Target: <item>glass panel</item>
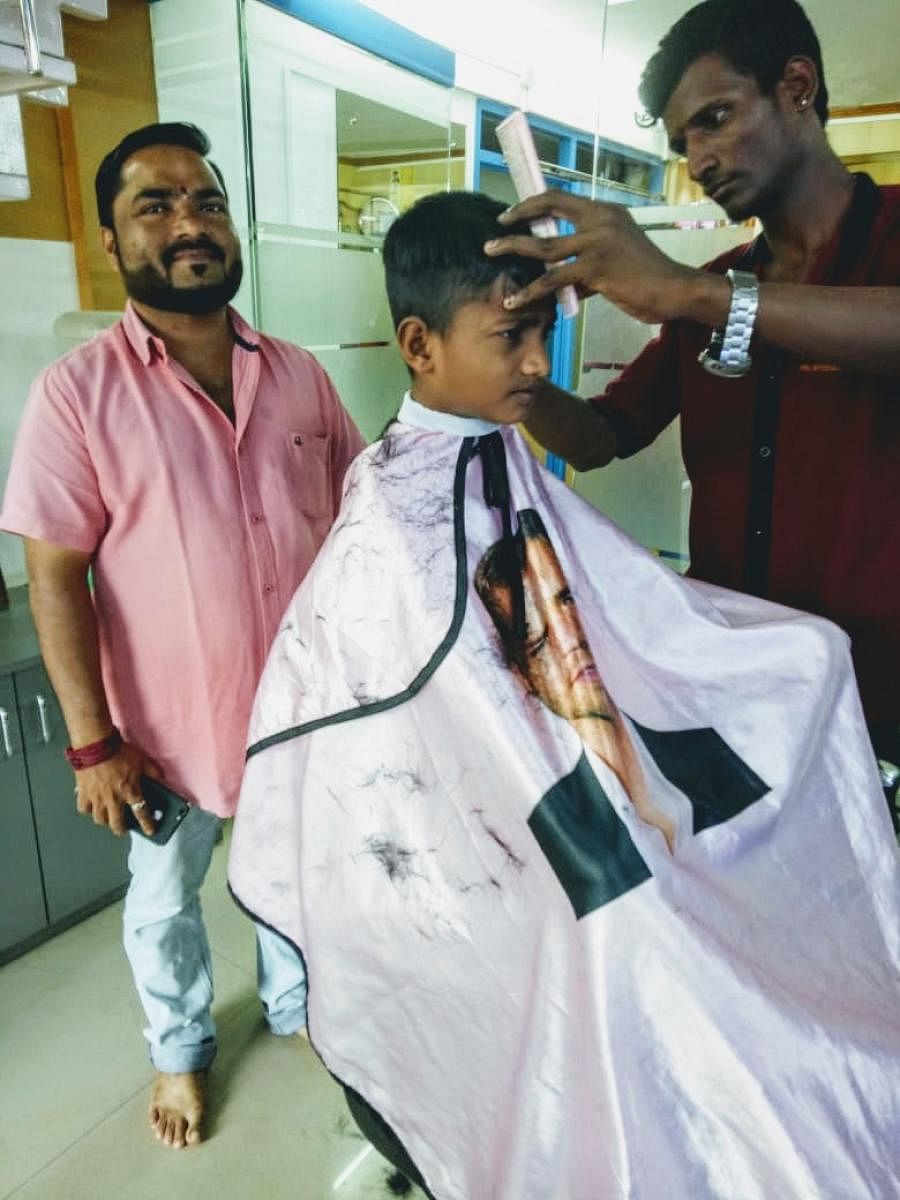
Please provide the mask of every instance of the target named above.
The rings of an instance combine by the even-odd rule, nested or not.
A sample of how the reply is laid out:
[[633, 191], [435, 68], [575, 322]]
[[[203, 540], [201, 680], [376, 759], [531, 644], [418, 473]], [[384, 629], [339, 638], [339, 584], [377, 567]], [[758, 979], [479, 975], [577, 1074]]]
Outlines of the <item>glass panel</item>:
[[560, 163], [561, 138], [539, 129], [532, 127], [535, 145], [539, 161], [548, 164], [556, 164]]
[[[153, 52], [159, 121], [191, 120], [205, 130], [211, 139], [212, 157], [221, 169], [229, 189], [229, 207], [243, 247], [245, 269], [251, 257], [248, 198], [252, 190], [247, 179], [247, 157], [243, 130], [238, 5], [217, 0], [191, 0], [190, 5], [176, 0], [159, 0], [148, 7], [153, 31]], [[247, 269], [234, 304], [248, 319], [255, 320], [251, 269]]]
[[[560, 162], [562, 139], [530, 122], [538, 158], [543, 163], [557, 164]], [[482, 114], [481, 125], [481, 149], [501, 154], [502, 150], [495, 130], [504, 117], [487, 111]]]
[[376, 437], [396, 410], [409, 379], [395, 343], [385, 292], [380, 247], [392, 221], [419, 198], [433, 191], [464, 187], [465, 129], [450, 123], [450, 92], [254, 0], [247, 6], [246, 47], [249, 83], [256, 221], [257, 321], [263, 330], [307, 347], [323, 363], [366, 438]]
[[592, 174], [594, 166], [594, 147], [593, 143], [582, 141], [578, 141], [576, 148], [576, 170], [586, 174]]
[[[662, 128], [640, 126], [634, 118], [640, 107], [636, 89], [643, 66], [670, 24], [652, 12], [647, 0], [609, 5], [602, 65], [598, 71], [601, 92], [597, 132], [601, 141], [593, 187], [594, 198], [631, 205], [636, 221], [648, 227], [648, 236], [676, 261], [699, 266], [753, 235], [745, 226], [730, 226], [721, 211], [706, 203], [699, 207], [659, 205], [655, 193], [662, 190], [660, 165], [669, 157]], [[687, 532], [690, 504], [690, 486], [681, 456], [679, 423], [676, 419], [647, 449], [627, 460], [614, 462], [602, 470], [573, 475], [574, 489], [595, 504], [641, 543], [661, 554], [669, 564], [682, 571], [689, 565]], [[603, 298], [597, 296], [583, 305], [576, 355], [576, 388], [586, 398], [600, 395], [659, 330], [627, 316]], [[585, 139], [576, 148], [576, 168], [591, 172], [595, 147]], [[649, 35], [646, 22], [652, 17], [659, 30]]]
[[504, 168], [498, 168], [482, 166], [480, 176], [480, 190], [495, 199], [511, 206], [517, 202], [517, 195], [509, 172]]
[[23, 130], [18, 96], [0, 97], [0, 199], [27, 199], [29, 195], [28, 178]]

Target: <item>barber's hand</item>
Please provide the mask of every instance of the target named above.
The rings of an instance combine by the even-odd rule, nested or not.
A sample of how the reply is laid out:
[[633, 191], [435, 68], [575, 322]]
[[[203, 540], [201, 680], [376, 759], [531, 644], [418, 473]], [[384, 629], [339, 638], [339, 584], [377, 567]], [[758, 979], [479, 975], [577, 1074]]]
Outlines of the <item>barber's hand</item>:
[[107, 827], [118, 837], [128, 832], [124, 817], [124, 806], [130, 806], [144, 833], [152, 835], [156, 828], [148, 805], [144, 803], [140, 788], [139, 778], [141, 774], [162, 780], [162, 772], [159, 766], [138, 747], [124, 742], [115, 755], [99, 764], [76, 772], [76, 792], [77, 808], [80, 813], [92, 816], [95, 823]]
[[637, 226], [626, 207], [591, 200], [554, 190], [529, 198], [499, 217], [504, 224], [550, 216], [567, 220], [576, 228], [571, 235], [549, 238], [514, 235], [489, 241], [484, 248], [489, 255], [516, 254], [558, 265], [503, 303], [514, 309], [552, 294], [566, 284], [573, 285], [582, 297], [600, 293], [635, 318], [651, 324], [686, 315], [692, 283], [705, 273], [677, 264], [660, 251]]

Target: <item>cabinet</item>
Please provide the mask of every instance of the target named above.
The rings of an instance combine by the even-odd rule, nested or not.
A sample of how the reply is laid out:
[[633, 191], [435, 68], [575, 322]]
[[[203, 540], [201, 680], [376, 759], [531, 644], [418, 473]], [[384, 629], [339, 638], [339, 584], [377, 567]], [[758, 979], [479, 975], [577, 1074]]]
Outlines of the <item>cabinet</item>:
[[13, 680], [11, 676], [0, 676], [0, 875], [2, 879], [3, 902], [0, 906], [0, 947], [10, 946], [29, 938], [44, 927], [47, 923], [38, 851]]
[[62, 753], [68, 741], [62, 714], [43, 666], [38, 661], [0, 676], [0, 914], [0, 963], [122, 894], [127, 878], [127, 838], [118, 838], [77, 813], [74, 798], [73, 775]]

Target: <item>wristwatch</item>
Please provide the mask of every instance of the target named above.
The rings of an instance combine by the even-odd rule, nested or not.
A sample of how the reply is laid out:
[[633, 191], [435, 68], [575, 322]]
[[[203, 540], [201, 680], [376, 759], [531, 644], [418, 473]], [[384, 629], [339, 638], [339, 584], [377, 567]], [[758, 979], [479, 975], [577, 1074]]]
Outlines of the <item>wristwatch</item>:
[[731, 378], [745, 376], [751, 365], [749, 347], [753, 332], [758, 306], [758, 281], [755, 275], [749, 272], [728, 270], [726, 276], [732, 287], [731, 302], [725, 329], [715, 331], [707, 348], [699, 355], [698, 360], [705, 369], [716, 375]]

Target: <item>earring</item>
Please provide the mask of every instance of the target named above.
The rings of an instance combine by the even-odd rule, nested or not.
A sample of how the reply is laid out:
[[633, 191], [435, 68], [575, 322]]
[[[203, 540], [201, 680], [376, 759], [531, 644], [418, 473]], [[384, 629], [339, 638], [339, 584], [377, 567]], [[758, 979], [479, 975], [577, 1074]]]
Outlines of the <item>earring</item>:
[[802, 97], [798, 102], [797, 109], [804, 109], [808, 106], [809, 101], [808, 97]]

